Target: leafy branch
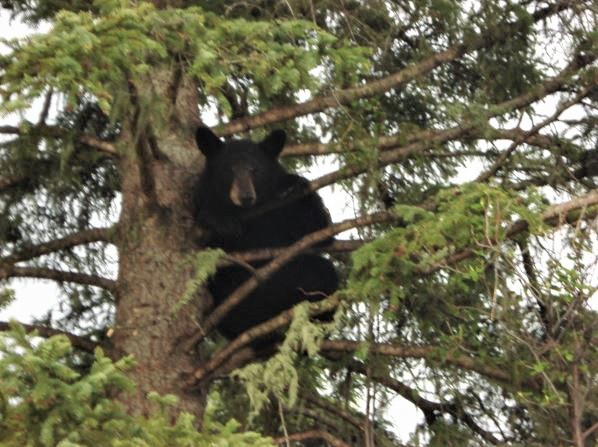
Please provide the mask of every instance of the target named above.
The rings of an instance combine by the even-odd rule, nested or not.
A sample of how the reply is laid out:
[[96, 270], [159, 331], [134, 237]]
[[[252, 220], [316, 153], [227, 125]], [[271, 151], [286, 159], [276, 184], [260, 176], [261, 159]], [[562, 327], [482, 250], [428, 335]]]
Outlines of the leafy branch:
[[[443, 51], [435, 53], [423, 60], [381, 79], [368, 82], [358, 87], [336, 90], [327, 96], [323, 96], [298, 104], [272, 109], [262, 113], [233, 121], [219, 127], [217, 131], [221, 137], [250, 130], [254, 128], [277, 123], [301, 116], [322, 111], [328, 108], [334, 108], [346, 105], [358, 99], [369, 98], [394, 88], [398, 88], [413, 80], [421, 77], [441, 65], [454, 61], [466, 53], [490, 47], [504, 41], [514, 34], [522, 24], [502, 24], [493, 30], [487, 30]], [[574, 3], [570, 0], [561, 0], [533, 13], [532, 20], [538, 22], [569, 8], [574, 7]]]

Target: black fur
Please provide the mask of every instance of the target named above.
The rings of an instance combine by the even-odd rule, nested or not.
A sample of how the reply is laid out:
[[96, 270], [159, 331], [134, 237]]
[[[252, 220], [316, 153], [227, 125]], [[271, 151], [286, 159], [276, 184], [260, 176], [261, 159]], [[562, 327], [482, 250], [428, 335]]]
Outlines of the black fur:
[[[206, 157], [205, 169], [199, 180], [194, 194], [197, 223], [211, 232], [207, 246], [219, 247], [229, 252], [263, 248], [288, 246], [299, 239], [330, 224], [329, 214], [320, 197], [315, 193], [254, 216], [255, 210], [305, 187], [307, 180], [302, 177], [286, 172], [277, 159], [284, 145], [286, 135], [281, 131], [275, 131], [258, 143], [245, 140], [222, 141], [208, 129], [203, 127], [196, 130], [197, 145]], [[338, 286], [338, 277], [333, 265], [328, 259], [316, 254], [304, 254], [296, 258], [263, 283], [220, 322], [219, 331], [230, 340], [253, 326], [263, 322], [304, 300], [318, 301], [335, 291]], [[251, 275], [239, 265], [219, 269], [208, 285], [215, 305], [219, 305]], [[257, 349], [276, 341], [276, 337], [269, 337], [253, 344]], [[266, 262], [251, 263], [256, 268], [263, 266]], [[236, 197], [238, 204], [234, 203], [231, 195]]]

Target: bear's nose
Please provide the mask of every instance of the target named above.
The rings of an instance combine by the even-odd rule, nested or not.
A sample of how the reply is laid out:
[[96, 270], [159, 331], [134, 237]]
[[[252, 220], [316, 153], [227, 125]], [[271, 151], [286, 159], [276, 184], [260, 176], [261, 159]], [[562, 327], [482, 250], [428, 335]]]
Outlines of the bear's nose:
[[252, 206], [255, 202], [256, 199], [254, 194], [248, 194], [246, 195], [242, 195], [240, 198], [241, 206], [244, 207], [248, 207]]

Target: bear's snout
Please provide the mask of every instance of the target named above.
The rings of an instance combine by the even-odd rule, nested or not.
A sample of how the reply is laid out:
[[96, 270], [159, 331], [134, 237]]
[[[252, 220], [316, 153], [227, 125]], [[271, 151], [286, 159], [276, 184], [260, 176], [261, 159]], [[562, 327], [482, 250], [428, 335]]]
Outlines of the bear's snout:
[[235, 173], [235, 178], [231, 186], [229, 195], [231, 202], [237, 206], [245, 208], [253, 206], [256, 202], [256, 193], [252, 177], [248, 173], [242, 172], [244, 173]]

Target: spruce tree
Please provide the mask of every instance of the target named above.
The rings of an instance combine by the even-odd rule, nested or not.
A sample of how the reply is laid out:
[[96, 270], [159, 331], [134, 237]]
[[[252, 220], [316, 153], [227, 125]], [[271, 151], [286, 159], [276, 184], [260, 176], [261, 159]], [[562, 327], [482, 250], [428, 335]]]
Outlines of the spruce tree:
[[[48, 279], [58, 283], [60, 309], [35, 323], [0, 322], [0, 445], [79, 446], [297, 445], [434, 446], [488, 445], [589, 446], [598, 442], [596, 222], [598, 162], [598, 58], [597, 7], [593, 0], [412, 1], [292, 0], [224, 1], [1, 0], [2, 12], [32, 25], [50, 24], [47, 32], [1, 42], [7, 49], [0, 58], [0, 114], [19, 123], [0, 125], [0, 306], [14, 300], [43, 300], [19, 295], [15, 278]], [[217, 265], [254, 260], [265, 253], [224, 253], [201, 246], [204, 234], [192, 216], [192, 187], [205, 163], [194, 142], [195, 129], [209, 120], [218, 136], [259, 139], [276, 127], [286, 130], [289, 142], [282, 154], [288, 169], [317, 168], [321, 159], [336, 168], [314, 179], [294, 198], [332, 185], [345, 198], [351, 215], [285, 249], [272, 250], [254, 282], [264, 279], [292, 257], [311, 249], [334, 259], [343, 283], [334, 295], [318, 303], [298, 305], [233, 340], [224, 340], [215, 329], [234, 301], [212, 309], [204, 284]], [[392, 413], [397, 396], [411, 403], [421, 422], [406, 445], [395, 435], [402, 416]], [[287, 337], [271, 358], [256, 358], [247, 347], [254, 339], [285, 328]], [[334, 323], [320, 323], [309, 317], [338, 308]], [[325, 247], [317, 244], [348, 230], [352, 232]], [[242, 301], [252, 285], [248, 284], [232, 298]]]

